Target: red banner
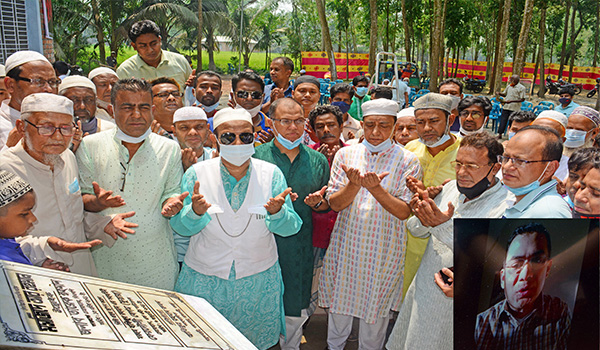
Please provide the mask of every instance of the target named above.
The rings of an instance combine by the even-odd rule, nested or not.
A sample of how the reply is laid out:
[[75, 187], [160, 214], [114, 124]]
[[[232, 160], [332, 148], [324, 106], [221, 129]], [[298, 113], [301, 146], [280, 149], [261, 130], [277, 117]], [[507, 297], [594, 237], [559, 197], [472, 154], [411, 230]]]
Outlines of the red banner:
[[[351, 79], [359, 74], [368, 72], [368, 54], [358, 54], [350, 53], [347, 57], [346, 53], [334, 53], [335, 58], [337, 74], [338, 79]], [[325, 52], [302, 52], [302, 69], [305, 69], [308, 75], [314, 76], [318, 78], [324, 78], [325, 74], [329, 72], [329, 62]]]

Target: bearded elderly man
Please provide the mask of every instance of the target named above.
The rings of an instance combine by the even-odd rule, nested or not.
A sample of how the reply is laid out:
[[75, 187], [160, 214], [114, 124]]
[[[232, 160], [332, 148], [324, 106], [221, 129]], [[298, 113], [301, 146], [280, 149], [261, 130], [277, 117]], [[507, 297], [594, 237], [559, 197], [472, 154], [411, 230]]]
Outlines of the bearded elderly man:
[[462, 138], [454, 165], [457, 179], [444, 185], [442, 191], [433, 199], [429, 198], [426, 191], [413, 195], [411, 206], [415, 215], [407, 221], [407, 227], [413, 235], [420, 237], [430, 237], [421, 265], [403, 301], [394, 329], [386, 346], [388, 350], [407, 349], [453, 349], [453, 299], [447, 297], [432, 281], [432, 277], [444, 267], [454, 266], [453, 259], [454, 235], [453, 218], [500, 218], [506, 208], [507, 199], [514, 198], [506, 189], [496, 176], [501, 167], [496, 158], [503, 153], [503, 147], [494, 136], [486, 132], [479, 132]]
[[[112, 219], [97, 214], [84, 212], [78, 177], [78, 169], [74, 155], [68, 148], [75, 130], [73, 119], [73, 102], [62, 96], [44, 93], [37, 93], [25, 97], [21, 104], [21, 119], [17, 120], [17, 128], [24, 137], [22, 141], [15, 146], [0, 153], [0, 170], [6, 170], [16, 174], [31, 184], [39, 199], [33, 212], [37, 218], [37, 222], [30, 234], [34, 236], [45, 236], [50, 232], [59, 238], [78, 243], [86, 242], [86, 233], [90, 239], [99, 238], [107, 242], [120, 235], [124, 236], [123, 232], [132, 233], [131, 227], [136, 225], [125, 222], [124, 218], [134, 216], [133, 212], [115, 215]], [[94, 276], [97, 275], [90, 251], [86, 249], [72, 253], [74, 265], [70, 268], [72, 272]], [[103, 202], [105, 197], [100, 197], [99, 201]]]
[[568, 120], [566, 134], [566, 139], [564, 143], [564, 149], [563, 154], [570, 157], [577, 149], [592, 147], [593, 141], [600, 131], [600, 113], [594, 109], [586, 106], [578, 106], [571, 113]]
[[[152, 133], [150, 128], [152, 120], [152, 88], [147, 81], [135, 79], [124, 79], [115, 84], [112, 93], [112, 101], [117, 128], [110, 131], [91, 135], [84, 138], [77, 153], [77, 160], [79, 164], [83, 198], [86, 210], [112, 214], [120, 206], [135, 211], [139, 228], [135, 235], [110, 247], [106, 246], [96, 247], [92, 252], [100, 277], [113, 280], [169, 290], [173, 289], [177, 276], [178, 267], [172, 234], [167, 218], [176, 214], [183, 207], [182, 200], [187, 194], [179, 194], [179, 187], [183, 172], [180, 149], [176, 142]], [[109, 205], [99, 203], [94, 193], [97, 184], [114, 189], [118, 194]]]
[[115, 71], [106, 67], [98, 67], [89, 72], [88, 77], [94, 84], [96, 86], [97, 96], [97, 106], [99, 107], [97, 111], [96, 117], [103, 120], [114, 122], [111, 111], [109, 114], [108, 107], [111, 103], [111, 92], [114, 85], [119, 79]]
[[362, 143], [340, 149], [333, 162], [327, 194], [331, 208], [339, 213], [325, 258], [319, 286], [319, 306], [329, 308], [328, 319], [328, 349], [343, 349], [350, 334], [354, 317], [360, 318], [359, 349], [382, 349], [391, 309], [398, 310], [403, 281], [402, 275], [406, 237], [404, 221], [411, 213], [409, 203], [412, 194], [405, 184], [408, 176], [420, 179], [421, 170], [417, 156], [392, 142], [398, 107], [396, 102], [385, 99], [366, 101], [362, 106], [365, 139]]
[[93, 134], [97, 132], [114, 128], [115, 124], [110, 121], [105, 121], [96, 117], [97, 106], [96, 97], [96, 87], [90, 79], [82, 76], [67, 76], [61, 83], [58, 90], [58, 94], [68, 98], [74, 103], [74, 115], [76, 120], [80, 122], [81, 130], [84, 134]]
[[52, 93], [57, 93], [57, 89], [60, 83], [52, 66], [45, 56], [35, 51], [18, 51], [8, 57], [5, 63], [6, 76], [4, 80], [7, 91], [11, 94], [11, 98], [2, 102], [0, 106], [0, 148], [4, 146], [11, 147], [17, 144], [23, 136], [16, 127], [16, 122], [20, 117], [21, 104], [24, 98], [30, 94], [43, 92]]

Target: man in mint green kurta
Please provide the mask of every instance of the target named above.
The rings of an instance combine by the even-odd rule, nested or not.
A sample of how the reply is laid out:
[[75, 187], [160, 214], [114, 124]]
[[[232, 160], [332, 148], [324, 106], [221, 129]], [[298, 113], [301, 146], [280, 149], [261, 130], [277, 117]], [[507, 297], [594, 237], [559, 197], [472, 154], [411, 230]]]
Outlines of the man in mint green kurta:
[[[275, 236], [285, 289], [284, 296], [284, 302], [287, 324], [290, 317], [295, 318], [301, 317], [301, 311], [309, 307], [313, 275], [312, 216], [312, 211], [328, 208], [328, 204], [323, 203], [314, 209], [308, 206], [304, 201], [307, 196], [322, 189], [329, 182], [329, 166], [326, 157], [322, 154], [302, 144], [296, 145], [289, 145], [291, 139], [296, 140], [302, 139], [304, 124], [304, 115], [301, 106], [293, 100], [286, 98], [275, 101], [270, 114], [269, 125], [274, 131], [276, 138], [272, 141], [257, 147], [254, 157], [276, 165], [280, 168], [284, 175], [288, 185], [298, 195], [298, 199], [293, 202], [294, 209], [304, 223], [297, 235], [286, 237]], [[293, 330], [287, 327], [288, 339], [294, 338]], [[292, 120], [301, 120], [298, 126]], [[288, 149], [283, 146], [282, 142], [293, 149]], [[282, 344], [282, 349], [287, 348], [287, 344]], [[298, 322], [300, 326], [300, 338], [302, 322]]]

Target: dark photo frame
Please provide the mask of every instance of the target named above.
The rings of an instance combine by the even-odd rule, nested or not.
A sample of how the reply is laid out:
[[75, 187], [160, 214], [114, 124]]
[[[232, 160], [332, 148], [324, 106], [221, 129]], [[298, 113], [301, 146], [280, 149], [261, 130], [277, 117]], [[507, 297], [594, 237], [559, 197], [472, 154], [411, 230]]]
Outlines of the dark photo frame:
[[[475, 335], [477, 316], [496, 305], [498, 310], [506, 295], [501, 285], [500, 278], [507, 254], [509, 238], [517, 228], [533, 223], [540, 224], [547, 229], [551, 242], [550, 265], [541, 295], [549, 296], [562, 305], [567, 305], [570, 319], [570, 329], [567, 339], [567, 349], [596, 349], [600, 348], [599, 335], [599, 242], [598, 220], [578, 219], [454, 219], [455, 250], [454, 283], [455, 292], [454, 311], [454, 349], [477, 349]], [[512, 346], [498, 345], [494, 340], [479, 349], [519, 349], [522, 344], [513, 341]], [[533, 346], [534, 349], [546, 349]], [[527, 263], [528, 268], [534, 265]]]

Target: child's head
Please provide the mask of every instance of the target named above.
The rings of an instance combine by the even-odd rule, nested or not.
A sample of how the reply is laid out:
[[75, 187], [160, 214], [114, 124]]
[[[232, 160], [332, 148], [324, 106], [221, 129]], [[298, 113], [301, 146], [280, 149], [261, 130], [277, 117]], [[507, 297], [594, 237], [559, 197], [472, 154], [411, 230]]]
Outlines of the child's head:
[[32, 211], [35, 204], [35, 196], [32, 187], [26, 182], [16, 175], [0, 169], [0, 238], [12, 238], [26, 235], [28, 231], [33, 225], [33, 223], [37, 220]]

